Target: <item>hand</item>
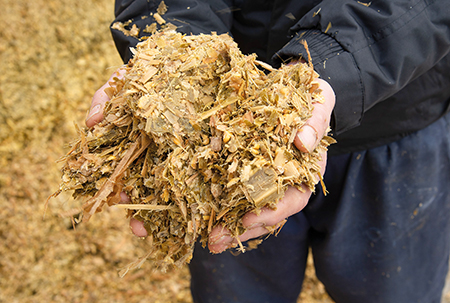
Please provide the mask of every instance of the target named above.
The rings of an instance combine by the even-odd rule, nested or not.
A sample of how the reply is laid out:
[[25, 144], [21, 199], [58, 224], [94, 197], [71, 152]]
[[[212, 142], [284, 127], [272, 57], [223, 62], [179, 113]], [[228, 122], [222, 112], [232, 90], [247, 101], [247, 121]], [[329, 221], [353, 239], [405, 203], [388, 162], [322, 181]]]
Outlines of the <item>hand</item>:
[[[243, 216], [243, 225], [248, 230], [238, 237], [241, 242], [267, 234], [270, 231], [265, 227], [276, 227], [281, 226], [286, 218], [301, 211], [306, 205], [312, 193], [309, 188], [303, 187], [304, 193], [293, 187], [289, 187], [286, 192], [283, 198], [278, 202], [276, 211], [268, 208], [263, 208], [260, 215], [250, 212]], [[294, 142], [295, 146], [300, 150], [304, 152], [311, 152], [318, 144], [328, 128], [332, 111], [335, 103], [335, 96], [332, 88], [327, 82], [321, 79], [316, 79], [325, 99], [324, 104], [316, 103], [312, 115], [312, 116], [302, 128], [298, 132]], [[220, 253], [229, 248], [237, 245], [237, 240], [231, 237], [231, 232], [221, 226], [216, 226], [211, 232], [208, 245], [209, 249], [212, 253]], [[323, 175], [325, 171], [326, 161], [326, 153], [324, 153], [320, 164], [321, 168], [321, 174]]]
[[[111, 87], [111, 83], [113, 83], [113, 79], [116, 77], [120, 79], [123, 78], [125, 72], [123, 69], [119, 69], [114, 72], [106, 83], [99, 89], [95, 92], [92, 100], [90, 110], [87, 117], [85, 122], [87, 127], [92, 127], [104, 119], [103, 113], [104, 107], [106, 102], [110, 100], [108, 96], [105, 92], [105, 88]], [[132, 231], [136, 236], [141, 237], [147, 237], [147, 232], [143, 225], [143, 223], [132, 217], [130, 220], [130, 227]], [[120, 194], [122, 203], [130, 203], [130, 198], [124, 193]]]
[[[284, 196], [279, 202], [275, 211], [267, 208], [262, 210], [259, 216], [253, 213], [248, 213], [244, 216], [243, 221], [244, 227], [249, 229], [239, 237], [241, 242], [264, 235], [268, 233], [267, 227], [279, 225], [288, 217], [301, 211], [306, 205], [311, 195], [311, 191], [305, 187], [303, 193], [292, 187], [289, 187]], [[335, 99], [333, 90], [327, 82], [321, 79], [316, 79], [325, 99], [324, 104], [316, 104], [311, 118], [307, 122], [299, 131], [294, 141], [295, 146], [300, 150], [304, 152], [310, 152], [316, 147], [322, 137], [326, 132], [328, 128], [332, 111], [334, 107]], [[124, 72], [119, 70], [111, 76], [110, 80], [95, 93], [92, 102], [91, 109], [85, 123], [90, 128], [103, 119], [103, 111], [104, 105], [109, 99], [108, 95], [104, 92], [105, 88], [110, 86], [110, 81], [115, 77], [123, 77]], [[222, 252], [238, 242], [231, 237], [231, 233], [220, 226], [216, 226], [210, 234], [208, 246], [211, 252], [216, 253]], [[146, 237], [148, 234], [142, 222], [132, 217], [130, 220], [130, 227], [133, 233], [139, 237]], [[325, 171], [326, 161], [326, 154], [323, 153], [321, 165], [323, 175]], [[123, 192], [121, 195], [123, 203], [129, 203], [129, 198]]]

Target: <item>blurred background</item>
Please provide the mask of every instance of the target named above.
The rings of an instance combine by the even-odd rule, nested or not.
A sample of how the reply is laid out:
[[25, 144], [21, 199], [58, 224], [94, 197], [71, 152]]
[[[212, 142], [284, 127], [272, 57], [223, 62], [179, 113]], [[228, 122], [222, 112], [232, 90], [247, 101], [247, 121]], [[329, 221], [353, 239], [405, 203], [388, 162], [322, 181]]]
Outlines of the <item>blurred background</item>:
[[[141, 269], [130, 272], [123, 279], [118, 276], [119, 270], [146, 253], [149, 243], [135, 237], [130, 232], [124, 210], [110, 208], [95, 216], [86, 224], [80, 224], [74, 229], [70, 218], [60, 216], [81, 203], [72, 200], [70, 194], [64, 193], [51, 200], [45, 212], [46, 199], [59, 188], [60, 166], [56, 161], [68, 151], [67, 143], [76, 138], [74, 123], [82, 127], [93, 94], [122, 63], [115, 49], [108, 27], [113, 19], [113, 0], [0, 0], [0, 54], [2, 59], [0, 70], [0, 302], [192, 302], [189, 290], [189, 271], [185, 268], [163, 273], [154, 268], [148, 260]], [[316, 303], [331, 303], [322, 284], [315, 279], [310, 259], [307, 275], [299, 302]]]

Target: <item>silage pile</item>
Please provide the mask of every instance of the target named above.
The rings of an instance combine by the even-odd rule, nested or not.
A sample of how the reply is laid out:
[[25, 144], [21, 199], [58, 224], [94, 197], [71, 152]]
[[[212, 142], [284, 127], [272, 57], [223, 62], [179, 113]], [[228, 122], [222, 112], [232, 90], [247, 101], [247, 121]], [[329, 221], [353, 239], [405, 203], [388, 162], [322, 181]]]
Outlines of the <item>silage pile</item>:
[[122, 207], [128, 208], [128, 215], [142, 220], [152, 242], [152, 248], [148, 255], [162, 266], [173, 264], [181, 266], [190, 260], [195, 242], [200, 241], [205, 245], [213, 226], [221, 225], [229, 229], [235, 237], [243, 233], [242, 217], [246, 212], [257, 211], [264, 207], [274, 208], [290, 184], [301, 190], [306, 186], [312, 190], [320, 180], [319, 156], [333, 140], [326, 135], [313, 153], [301, 153], [293, 144], [296, 133], [310, 116], [315, 102], [322, 102], [323, 98], [313, 81], [317, 76], [311, 65], [303, 64], [288, 65], [276, 70], [256, 60], [255, 55], [244, 56], [229, 35], [203, 35], [189, 36], [167, 30], [155, 33], [137, 46], [134, 57], [125, 68], [126, 72], [123, 79], [116, 79], [107, 93], [112, 97], [105, 107], [105, 119], [93, 128], [79, 131], [80, 136], [64, 159], [61, 191], [73, 191], [75, 198], [83, 199], [82, 218], [87, 220], [106, 205], [110, 206], [120, 204], [120, 193], [125, 192], [132, 202]]

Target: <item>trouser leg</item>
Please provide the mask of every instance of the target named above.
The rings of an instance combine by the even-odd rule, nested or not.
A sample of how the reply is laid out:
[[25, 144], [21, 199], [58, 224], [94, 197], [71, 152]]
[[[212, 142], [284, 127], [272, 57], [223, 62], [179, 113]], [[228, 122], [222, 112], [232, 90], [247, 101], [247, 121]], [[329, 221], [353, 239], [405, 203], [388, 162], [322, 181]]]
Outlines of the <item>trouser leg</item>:
[[253, 303], [295, 303], [300, 292], [305, 269], [308, 250], [307, 235], [309, 227], [303, 215], [299, 215], [294, 218], [290, 218], [277, 236], [271, 236], [255, 249], [235, 256], [228, 252], [216, 255], [210, 254], [208, 250], [203, 248], [199, 245], [195, 246], [194, 257], [190, 264], [191, 278], [191, 290], [194, 302], [201, 303], [209, 302], [214, 303], [226, 302]]
[[[427, 128], [391, 144], [364, 152], [329, 158], [325, 182], [329, 186], [330, 195], [325, 198], [319, 194], [312, 200], [304, 211], [314, 230], [311, 240], [317, 275], [335, 301], [339, 303], [392, 303], [409, 303], [414, 302], [439, 303], [448, 267], [450, 236], [450, 161], [449, 118], [445, 117]], [[344, 169], [342, 162], [348, 163]]]

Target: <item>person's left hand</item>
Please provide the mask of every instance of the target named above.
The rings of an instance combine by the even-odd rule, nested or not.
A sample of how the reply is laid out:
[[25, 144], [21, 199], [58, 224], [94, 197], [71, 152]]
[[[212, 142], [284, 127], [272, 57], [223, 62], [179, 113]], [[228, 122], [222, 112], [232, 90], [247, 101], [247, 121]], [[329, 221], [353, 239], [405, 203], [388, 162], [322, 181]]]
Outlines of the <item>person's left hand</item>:
[[[275, 228], [281, 226], [289, 216], [293, 215], [301, 211], [307, 204], [312, 193], [309, 188], [303, 186], [303, 192], [293, 187], [289, 187], [285, 193], [284, 197], [278, 202], [276, 210], [267, 208], [263, 208], [259, 216], [252, 212], [247, 213], [243, 218], [243, 224], [247, 231], [242, 234], [238, 239], [242, 242], [265, 235]], [[325, 103], [316, 103], [312, 116], [302, 128], [298, 132], [294, 142], [295, 146], [300, 150], [304, 152], [309, 152], [313, 151], [327, 131], [329, 126], [331, 114], [335, 103], [335, 96], [332, 88], [327, 82], [321, 79], [316, 79], [325, 99]], [[238, 241], [231, 236], [231, 232], [221, 226], [216, 226], [210, 233], [208, 246], [211, 253], [220, 253], [229, 248], [237, 245]], [[326, 153], [323, 153], [321, 163], [320, 161], [321, 173], [324, 176], [326, 164]]]

